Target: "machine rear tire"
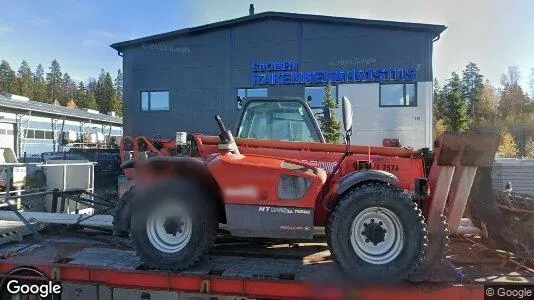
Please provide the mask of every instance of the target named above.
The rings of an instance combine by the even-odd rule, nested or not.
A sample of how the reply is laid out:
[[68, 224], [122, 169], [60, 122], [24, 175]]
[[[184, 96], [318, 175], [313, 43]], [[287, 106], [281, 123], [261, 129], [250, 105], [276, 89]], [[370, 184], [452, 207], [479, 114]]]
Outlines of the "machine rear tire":
[[178, 271], [186, 269], [200, 262], [213, 244], [217, 235], [218, 219], [215, 203], [204, 195], [198, 186], [186, 180], [176, 179], [159, 186], [141, 195], [132, 203], [131, 226], [131, 236], [132, 244], [144, 265], [150, 269], [162, 269]]
[[427, 231], [425, 221], [420, 210], [410, 197], [400, 189], [383, 183], [368, 183], [357, 187], [342, 195], [340, 201], [336, 206], [329, 218], [326, 229], [328, 242], [332, 256], [349, 277], [360, 282], [379, 283], [393, 283], [407, 279], [422, 262], [427, 250]]

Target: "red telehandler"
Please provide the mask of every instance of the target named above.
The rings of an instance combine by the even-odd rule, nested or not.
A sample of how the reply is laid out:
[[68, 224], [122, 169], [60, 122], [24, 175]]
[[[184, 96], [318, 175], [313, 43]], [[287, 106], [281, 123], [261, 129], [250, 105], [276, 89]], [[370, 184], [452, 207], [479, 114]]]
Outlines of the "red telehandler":
[[342, 111], [345, 134], [345, 145], [326, 144], [310, 109], [303, 100], [296, 98], [250, 99], [245, 102], [238, 126], [236, 140], [220, 118], [215, 117], [221, 133], [218, 137], [178, 132], [174, 140], [157, 140], [145, 137], [124, 137], [121, 141], [121, 158], [129, 181], [121, 191], [121, 198], [115, 212], [115, 232], [120, 233], [129, 232], [137, 254], [147, 267], [157, 269], [184, 270], [199, 262], [214, 243], [220, 224], [225, 224], [231, 236], [291, 240], [313, 239], [314, 227], [325, 227], [327, 241], [333, 257], [350, 277], [360, 281], [393, 282], [405, 279], [423, 280], [440, 260], [447, 246], [448, 232], [457, 230], [467, 202], [478, 167], [491, 167], [499, 141], [497, 135], [479, 134], [444, 134], [438, 140], [434, 154], [424, 149], [416, 151], [408, 148], [353, 146], [350, 142], [352, 131], [352, 109], [349, 99], [342, 97]]

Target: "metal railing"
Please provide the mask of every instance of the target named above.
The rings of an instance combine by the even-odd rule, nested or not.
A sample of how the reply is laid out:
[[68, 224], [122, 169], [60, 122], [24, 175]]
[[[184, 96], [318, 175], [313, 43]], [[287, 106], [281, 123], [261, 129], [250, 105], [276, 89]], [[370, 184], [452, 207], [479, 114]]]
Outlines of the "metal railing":
[[[34, 223], [63, 224], [70, 226], [82, 225], [86, 226], [111, 227], [113, 217], [109, 214], [115, 205], [110, 199], [94, 194], [94, 162], [69, 162], [67, 163], [0, 163], [0, 168], [5, 169], [4, 173], [5, 191], [0, 194], [0, 220], [9, 221], [21, 221], [39, 243], [45, 244], [43, 237], [32, 225], [29, 220]], [[45, 185], [32, 188], [28, 183], [28, 174], [21, 174], [14, 176], [14, 171], [29, 166], [40, 167], [45, 177]], [[38, 201], [49, 203], [51, 195], [51, 205], [43, 211], [24, 211], [21, 204], [23, 199], [28, 203]], [[96, 211], [105, 213], [98, 215], [93, 213]], [[80, 203], [85, 209], [78, 210]], [[76, 206], [71, 209], [72, 201]]]

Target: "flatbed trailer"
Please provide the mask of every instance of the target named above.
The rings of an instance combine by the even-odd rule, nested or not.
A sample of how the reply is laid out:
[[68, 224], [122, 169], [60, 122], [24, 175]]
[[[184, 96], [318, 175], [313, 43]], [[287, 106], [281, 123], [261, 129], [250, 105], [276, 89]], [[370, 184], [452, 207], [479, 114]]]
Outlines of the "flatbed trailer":
[[[337, 299], [484, 299], [484, 284], [534, 284], [534, 271], [528, 262], [516, 259], [509, 253], [490, 249], [482, 243], [480, 237], [473, 235], [453, 236], [451, 240], [448, 257], [437, 268], [429, 282], [419, 283], [407, 283], [391, 286], [361, 286], [347, 281], [343, 273], [332, 260], [326, 244], [319, 242], [292, 244], [284, 244], [253, 240], [242, 240], [221, 236], [205, 261], [190, 270], [175, 273], [166, 271], [148, 270], [142, 266], [127, 238], [120, 238], [100, 232], [85, 229], [64, 231], [47, 236], [45, 244], [40, 244], [28, 239], [0, 246], [0, 273], [3, 278], [14, 270], [24, 267], [38, 270], [49, 280], [60, 282], [62, 286], [61, 299], [94, 299], [103, 300], [146, 299]], [[44, 280], [32, 276], [25, 279]]]

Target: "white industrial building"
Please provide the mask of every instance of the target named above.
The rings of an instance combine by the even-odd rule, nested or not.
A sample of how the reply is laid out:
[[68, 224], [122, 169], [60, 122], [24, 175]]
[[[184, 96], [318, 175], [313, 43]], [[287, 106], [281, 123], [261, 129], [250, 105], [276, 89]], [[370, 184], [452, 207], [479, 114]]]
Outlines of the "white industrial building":
[[71, 138], [70, 142], [75, 142], [79, 138], [81, 144], [94, 144], [103, 140], [109, 141], [113, 139], [117, 139], [122, 136], [122, 118], [115, 115], [115, 113], [104, 114], [88, 109], [75, 109], [44, 103], [32, 101], [25, 97], [10, 94], [0, 97], [0, 147], [6, 147], [13, 148], [18, 156], [40, 154], [44, 152], [66, 151], [69, 146], [62, 146], [61, 139], [64, 133]]

